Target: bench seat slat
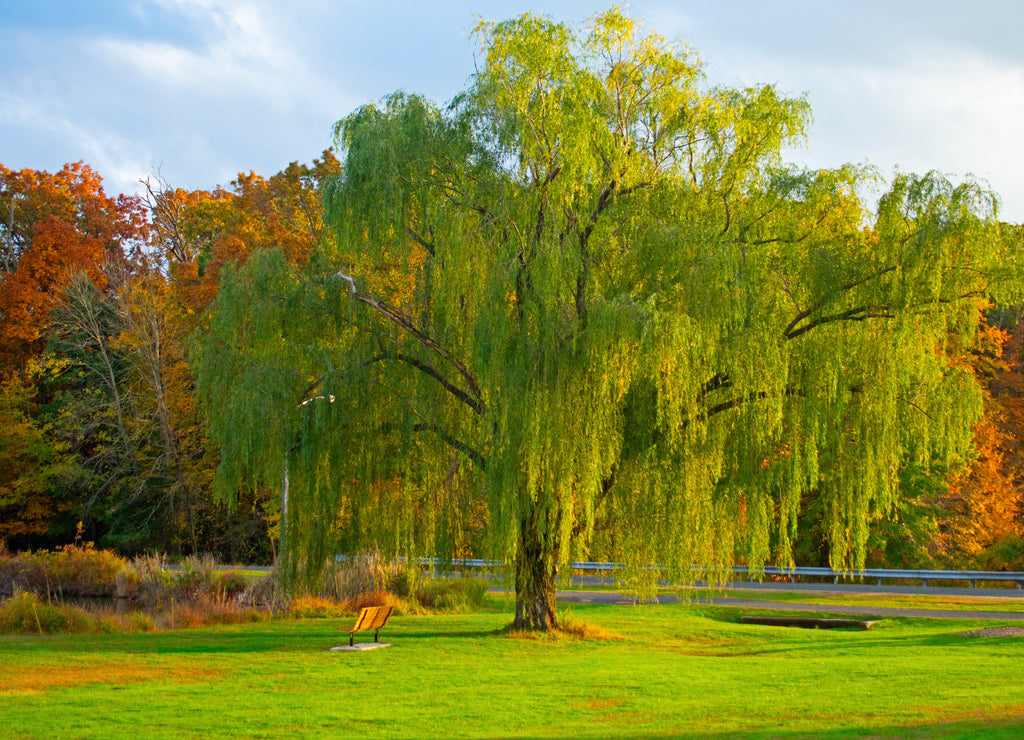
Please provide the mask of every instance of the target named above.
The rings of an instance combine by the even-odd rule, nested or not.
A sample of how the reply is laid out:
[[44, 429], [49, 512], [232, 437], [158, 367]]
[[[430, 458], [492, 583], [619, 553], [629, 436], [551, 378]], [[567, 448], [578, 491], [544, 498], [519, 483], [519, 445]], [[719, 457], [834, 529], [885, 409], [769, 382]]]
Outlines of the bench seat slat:
[[351, 627], [342, 629], [350, 633], [350, 646], [354, 641], [354, 636], [355, 632], [373, 630], [375, 631], [375, 642], [378, 636], [377, 633], [379, 629], [385, 626], [393, 612], [394, 606], [378, 606], [374, 607], [366, 607], [361, 610], [355, 624]]

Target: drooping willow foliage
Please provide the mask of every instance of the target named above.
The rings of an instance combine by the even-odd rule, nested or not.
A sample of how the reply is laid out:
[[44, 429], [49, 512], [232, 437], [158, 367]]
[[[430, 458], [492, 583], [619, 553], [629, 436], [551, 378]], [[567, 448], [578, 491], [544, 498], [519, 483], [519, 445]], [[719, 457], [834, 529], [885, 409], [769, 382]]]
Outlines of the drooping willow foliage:
[[783, 163], [782, 148], [802, 137], [810, 115], [806, 100], [783, 97], [773, 87], [708, 88], [695, 55], [612, 10], [578, 30], [535, 15], [477, 27], [480, 69], [471, 86], [446, 109], [405, 93], [361, 108], [335, 127], [345, 171], [324, 192], [333, 237], [307, 266], [295, 269], [276, 253], [256, 254], [242, 270], [226, 272], [207, 333], [197, 342], [197, 381], [222, 452], [217, 487], [228, 497], [241, 485], [288, 486], [282, 548], [287, 573], [312, 572], [333, 553], [366, 545], [409, 555], [466, 551], [514, 562], [518, 625], [545, 629], [555, 624], [554, 587], [560, 566], [594, 552], [624, 562], [638, 585], [656, 562], [675, 580], [720, 574], [734, 561], [788, 563], [801, 499], [814, 495], [824, 502], [833, 565], [846, 568], [863, 562], [868, 523], [896, 501], [901, 464], [958, 457], [967, 445], [981, 404], [970, 374], [952, 360], [970, 348], [979, 313], [992, 289], [1013, 289], [1016, 264], [1000, 237], [993, 197], [972, 183], [955, 186], [938, 176], [899, 175], [872, 215], [856, 195], [868, 172], [853, 167], [807, 172]]

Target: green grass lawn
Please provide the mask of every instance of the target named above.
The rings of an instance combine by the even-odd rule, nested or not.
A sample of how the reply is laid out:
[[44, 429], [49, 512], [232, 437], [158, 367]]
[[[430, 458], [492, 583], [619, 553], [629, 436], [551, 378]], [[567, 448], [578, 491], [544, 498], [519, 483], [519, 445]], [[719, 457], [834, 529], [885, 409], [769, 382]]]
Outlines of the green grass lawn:
[[820, 631], [740, 625], [737, 609], [679, 604], [641, 607], [576, 605], [570, 618], [605, 628], [623, 639], [593, 641], [513, 638], [499, 632], [512, 618], [502, 600], [493, 598], [491, 610], [466, 615], [396, 616], [380, 637], [393, 647], [361, 653], [328, 652], [326, 648], [347, 643], [347, 635], [334, 630], [345, 620], [280, 621], [145, 634], [0, 637], [0, 736], [19, 738], [84, 737], [555, 737], [564, 738], [698, 736], [828, 737], [1019, 737], [1024, 731], [1024, 637], [965, 637], [959, 632], [1000, 624], [973, 620], [888, 619], [868, 631]]

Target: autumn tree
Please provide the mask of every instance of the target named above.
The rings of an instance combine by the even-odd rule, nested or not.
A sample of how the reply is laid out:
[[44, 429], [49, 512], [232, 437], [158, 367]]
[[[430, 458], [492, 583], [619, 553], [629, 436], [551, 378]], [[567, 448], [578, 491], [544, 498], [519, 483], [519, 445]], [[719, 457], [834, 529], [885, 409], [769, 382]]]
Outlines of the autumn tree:
[[9, 371], [21, 368], [28, 358], [39, 355], [45, 347], [49, 315], [72, 274], [83, 270], [98, 280], [101, 266], [109, 261], [121, 263], [138, 257], [146, 236], [147, 220], [139, 199], [133, 196], [106, 196], [101, 179], [87, 164], [67, 164], [56, 174], [27, 169], [12, 171], [0, 165], [0, 309], [0, 361]]
[[1024, 449], [1020, 446], [1024, 429], [1024, 325], [1020, 324], [1019, 311], [993, 308], [982, 324], [978, 345], [972, 357], [971, 365], [984, 391], [984, 415], [976, 426], [969, 464], [952, 477], [943, 495], [936, 497], [936, 506], [942, 514], [941, 533], [936, 542], [945, 560], [977, 567], [987, 551], [1002, 540], [1024, 535]]
[[[14, 427], [36, 434], [38, 443], [22, 449], [49, 450], [34, 456], [24, 454], [7, 460], [7, 473], [13, 480], [34, 481], [51, 512], [73, 508], [73, 487], [82, 483], [83, 476], [78, 474], [69, 479], [65, 472], [72, 467], [81, 472], [74, 454], [51, 422], [46, 384], [56, 358], [43, 358], [52, 327], [51, 312], [61, 304], [65, 290], [75, 274], [83, 273], [102, 286], [106, 264], [118, 264], [125, 268], [140, 262], [147, 231], [147, 219], [138, 197], [105, 194], [100, 176], [85, 163], [68, 164], [56, 173], [26, 169], [14, 171], [0, 165], [0, 373], [27, 393], [19, 408], [23, 415]], [[29, 527], [35, 536], [47, 533], [42, 520], [26, 511], [11, 521], [12, 527]]]
[[130, 552], [156, 545], [164, 550], [194, 552], [201, 548], [195, 519], [205, 497], [199, 493], [207, 479], [195, 470], [200, 459], [209, 470], [182, 346], [175, 335], [177, 318], [167, 280], [156, 270], [132, 271], [108, 264], [98, 285], [85, 272], [74, 275], [54, 311], [47, 352], [39, 364], [45, 371], [39, 381], [49, 400], [40, 418], [47, 419], [51, 434], [79, 459], [85, 474], [72, 499], [91, 536]]
[[146, 180], [147, 202], [152, 215], [154, 242], [169, 271], [179, 301], [199, 315], [216, 296], [222, 265], [232, 261], [243, 263], [254, 250], [276, 247], [282, 249], [295, 263], [302, 263], [321, 240], [324, 228], [322, 202], [318, 188], [320, 182], [337, 174], [341, 167], [332, 151], [327, 150], [310, 165], [293, 162], [286, 169], [267, 178], [252, 172], [240, 173], [227, 189], [189, 191], [173, 187], [159, 177]]
[[658, 563], [661, 576], [685, 582], [702, 570], [718, 578], [733, 561], [788, 563], [802, 497], [814, 490], [824, 513], [831, 563], [840, 569], [863, 563], [870, 519], [896, 502], [903, 460], [942, 460], [962, 454], [981, 406], [973, 375], [948, 362], [949, 352], [973, 341], [982, 296], [1017, 273], [993, 220], [993, 198], [971, 183], [955, 186], [937, 176], [899, 175], [872, 216], [856, 196], [864, 174], [852, 167], [806, 172], [783, 163], [780, 152], [806, 130], [808, 106], [769, 87], [707, 88], [695, 56], [612, 10], [579, 29], [531, 15], [477, 27], [480, 67], [472, 85], [445, 110], [403, 93], [359, 110], [336, 125], [344, 172], [324, 187], [334, 243], [303, 266], [277, 252], [256, 253], [242, 270], [226, 269], [197, 358], [197, 386], [211, 415], [211, 435], [223, 448], [217, 488], [226, 497], [243, 486], [284, 484], [287, 495], [283, 572], [315, 571], [352, 528], [368, 528], [381, 548], [409, 553], [445, 549], [440, 533], [468, 493], [486, 502], [490, 552], [508, 562], [518, 627], [545, 630], [556, 626], [555, 583], [569, 561], [586, 555], [595, 538], [641, 582]]
[[35, 236], [35, 225], [51, 217], [71, 226], [76, 232], [99, 240], [108, 251], [115, 251], [128, 245], [127, 252], [135, 251], [145, 230], [146, 216], [138, 197], [122, 195], [108, 196], [104, 193], [101, 176], [84, 162], [66, 164], [57, 173], [28, 169], [13, 171], [0, 164], [0, 227], [3, 272], [14, 273], [21, 255], [29, 249]]
[[147, 181], [146, 202], [132, 196], [107, 197], [99, 174], [83, 163], [67, 165], [57, 173], [0, 168], [0, 349], [5, 371], [20, 371], [34, 386], [21, 407], [31, 410], [26, 421], [62, 454], [14, 456], [28, 467], [9, 471], [17, 479], [43, 481], [68, 459], [78, 464], [75, 481], [60, 488], [60, 505], [84, 520], [90, 536], [130, 551], [156, 546], [169, 551], [215, 549], [226, 557], [266, 557], [269, 550], [264, 493], [243, 492], [247, 504], [230, 508], [208, 497], [217, 451], [207, 438], [194, 401], [191, 373], [185, 361], [185, 342], [216, 292], [221, 264], [273, 244], [283, 247], [296, 262], [304, 261], [323, 231], [323, 209], [316, 183], [339, 170], [337, 160], [328, 152], [310, 166], [294, 163], [277, 175], [240, 174], [228, 189], [188, 191], [172, 187], [158, 176]]
[[187, 365], [181, 327], [186, 325], [175, 302], [171, 287], [160, 273], [153, 272], [136, 276], [123, 284], [117, 296], [121, 329], [114, 346], [128, 361], [141, 419], [148, 421], [148, 438], [151, 445], [151, 486], [155, 486], [160, 493], [170, 526], [180, 544], [193, 553], [200, 550], [198, 515], [210, 481], [206, 471], [211, 462], [205, 454], [206, 438], [201, 427], [194, 400], [191, 374]]
[[146, 180], [146, 202], [152, 218], [152, 239], [158, 270], [136, 274], [111, 296], [117, 310], [119, 328], [114, 346], [129, 372], [126, 378], [138, 420], [134, 428], [145, 443], [140, 452], [147, 484], [134, 490], [150, 492], [137, 508], [159, 513], [150, 519], [157, 530], [174, 537], [185, 550], [195, 550], [201, 543], [231, 558], [260, 557], [269, 544], [265, 493], [257, 490], [240, 491], [241, 502], [227, 506], [208, 496], [218, 450], [208, 439], [194, 403], [192, 375], [185, 361], [187, 337], [200, 325], [202, 312], [216, 295], [222, 265], [231, 260], [242, 264], [254, 250], [280, 246], [294, 262], [303, 263], [322, 236], [323, 211], [317, 183], [340, 169], [337, 160], [329, 150], [310, 165], [292, 163], [283, 171], [266, 178], [253, 172], [240, 174], [228, 187], [210, 191], [175, 188], [158, 175]]

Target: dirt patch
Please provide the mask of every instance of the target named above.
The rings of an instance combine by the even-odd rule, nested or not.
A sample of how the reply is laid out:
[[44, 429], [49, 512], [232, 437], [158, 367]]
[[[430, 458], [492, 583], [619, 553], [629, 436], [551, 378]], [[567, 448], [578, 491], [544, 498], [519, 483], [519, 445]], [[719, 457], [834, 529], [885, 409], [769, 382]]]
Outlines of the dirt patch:
[[1024, 627], [1018, 627], [1015, 626], [1011, 627], [987, 628], [958, 633], [965, 636], [996, 637], [1024, 637]]
[[607, 699], [589, 698], [584, 701], [572, 704], [575, 709], [584, 709], [597, 712], [607, 712], [613, 709], [616, 709], [626, 703], [627, 699]]
[[642, 724], [643, 720], [637, 713], [617, 711], [627, 703], [628, 699], [624, 698], [595, 698], [591, 697], [581, 701], [570, 703], [575, 710], [585, 710], [596, 714], [590, 718], [590, 721], [604, 723], [611, 722], [619, 724]]

